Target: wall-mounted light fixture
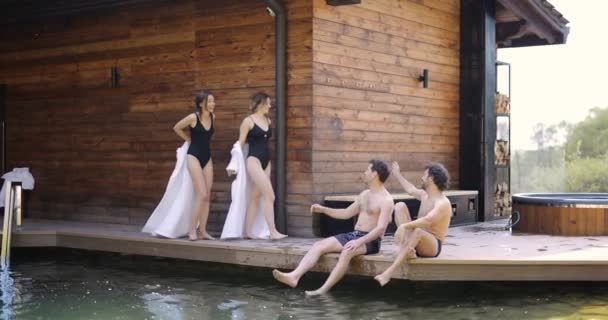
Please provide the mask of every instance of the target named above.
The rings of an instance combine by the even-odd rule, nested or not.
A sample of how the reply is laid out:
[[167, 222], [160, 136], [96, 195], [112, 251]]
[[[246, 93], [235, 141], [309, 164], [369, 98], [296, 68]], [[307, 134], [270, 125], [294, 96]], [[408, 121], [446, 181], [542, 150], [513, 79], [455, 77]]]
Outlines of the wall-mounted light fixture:
[[428, 88], [428, 86], [429, 74], [428, 69], [423, 69], [423, 70], [422, 74], [418, 78], [420, 82], [423, 82], [423, 88]]
[[276, 15], [274, 11], [273, 12], [272, 8], [268, 7], [266, 7], [266, 10], [269, 15], [273, 17], [277, 16]]
[[120, 83], [120, 79], [121, 77], [120, 72], [117, 66], [113, 66], [112, 68], [111, 66], [111, 75], [110, 88], [118, 88], [118, 87]]
[[360, 4], [361, 2], [361, 0], [326, 0], [326, 3], [329, 5], [334, 6], [345, 5]]

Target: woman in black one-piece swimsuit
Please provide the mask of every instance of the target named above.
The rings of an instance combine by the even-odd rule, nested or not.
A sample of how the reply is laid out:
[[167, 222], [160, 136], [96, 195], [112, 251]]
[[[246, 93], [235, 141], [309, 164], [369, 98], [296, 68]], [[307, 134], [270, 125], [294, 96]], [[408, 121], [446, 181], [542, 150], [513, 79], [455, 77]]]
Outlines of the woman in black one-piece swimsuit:
[[279, 239], [287, 237], [276, 229], [274, 218], [274, 202], [275, 196], [270, 179], [271, 169], [270, 154], [268, 148], [268, 141], [272, 135], [268, 114], [271, 107], [270, 100], [270, 96], [262, 92], [258, 92], [251, 99], [250, 115], [244, 119], [240, 127], [239, 141], [241, 146], [248, 142], [249, 150], [246, 160], [247, 173], [252, 182], [253, 187], [247, 209], [245, 225], [245, 236], [252, 239], [251, 230], [260, 199], [265, 202], [265, 220], [268, 225], [271, 239]]
[[213, 164], [211, 159], [210, 142], [212, 136], [214, 132], [214, 114], [215, 100], [213, 95], [209, 91], [205, 90], [194, 97], [195, 112], [187, 116], [178, 122], [174, 127], [174, 131], [182, 138], [190, 143], [187, 153], [187, 165], [195, 190], [196, 195], [195, 206], [192, 216], [190, 231], [188, 236], [190, 240], [205, 239], [214, 239], [206, 230], [210, 204], [210, 193], [213, 180]]

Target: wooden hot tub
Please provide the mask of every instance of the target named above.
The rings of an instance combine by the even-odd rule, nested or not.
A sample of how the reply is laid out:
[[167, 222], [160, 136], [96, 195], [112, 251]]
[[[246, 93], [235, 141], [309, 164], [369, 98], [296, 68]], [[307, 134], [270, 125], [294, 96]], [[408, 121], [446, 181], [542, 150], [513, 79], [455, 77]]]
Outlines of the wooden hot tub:
[[551, 193], [549, 194], [517, 194], [512, 197], [513, 212], [513, 220], [517, 219], [516, 211], [520, 213], [520, 221], [512, 228], [518, 232], [573, 236], [595, 236], [608, 235], [608, 193]]

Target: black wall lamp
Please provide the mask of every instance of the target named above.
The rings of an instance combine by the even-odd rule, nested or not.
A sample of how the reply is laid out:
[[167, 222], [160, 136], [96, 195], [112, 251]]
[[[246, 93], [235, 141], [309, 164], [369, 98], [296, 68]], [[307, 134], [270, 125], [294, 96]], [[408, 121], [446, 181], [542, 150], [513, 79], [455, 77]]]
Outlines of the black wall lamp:
[[111, 66], [111, 77], [110, 88], [118, 88], [118, 87], [120, 83], [120, 79], [121, 77], [120, 72], [117, 66], [113, 66], [112, 68]]
[[345, 5], [360, 4], [361, 2], [361, 0], [326, 0], [326, 3], [329, 5], [334, 6]]
[[420, 82], [423, 82], [423, 88], [428, 88], [428, 86], [429, 74], [428, 69], [423, 69], [423, 70], [422, 74], [418, 78]]
[[276, 14], [272, 8], [268, 7], [266, 7], [266, 10], [269, 15], [273, 17], [277, 16], [276, 15]]

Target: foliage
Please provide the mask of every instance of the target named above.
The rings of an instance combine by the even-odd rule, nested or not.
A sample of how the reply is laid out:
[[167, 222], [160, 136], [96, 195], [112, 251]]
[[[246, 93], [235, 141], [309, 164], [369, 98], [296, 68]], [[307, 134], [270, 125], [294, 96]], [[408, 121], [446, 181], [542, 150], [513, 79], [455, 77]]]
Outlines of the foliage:
[[603, 109], [597, 108], [593, 108], [590, 112], [586, 119], [574, 125], [567, 137], [565, 145], [566, 153], [566, 159], [587, 158], [604, 158], [608, 153], [608, 108]]
[[571, 192], [608, 192], [608, 158], [593, 158], [577, 159], [568, 161], [566, 168], [566, 191]]
[[593, 108], [586, 119], [576, 124], [571, 124], [564, 122], [555, 125], [537, 124], [531, 139], [536, 145], [537, 149], [528, 151], [514, 151], [512, 162], [511, 185], [513, 193], [530, 192], [608, 192], [608, 109]]

